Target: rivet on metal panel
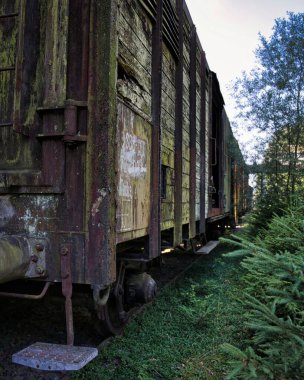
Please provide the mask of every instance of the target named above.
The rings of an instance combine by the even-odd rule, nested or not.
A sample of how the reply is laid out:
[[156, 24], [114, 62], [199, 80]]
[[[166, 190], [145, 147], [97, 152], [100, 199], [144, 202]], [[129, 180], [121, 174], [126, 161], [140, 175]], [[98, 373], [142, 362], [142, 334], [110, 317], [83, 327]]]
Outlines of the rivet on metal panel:
[[32, 255], [31, 257], [31, 261], [35, 263], [38, 261], [38, 256], [36, 255]]
[[69, 251], [68, 252], [68, 248], [64, 247], [62, 247], [60, 252], [61, 254], [61, 256], [66, 256], [67, 255]]
[[39, 252], [41, 252], [45, 249], [44, 248], [43, 244], [38, 243], [35, 245], [35, 249]]

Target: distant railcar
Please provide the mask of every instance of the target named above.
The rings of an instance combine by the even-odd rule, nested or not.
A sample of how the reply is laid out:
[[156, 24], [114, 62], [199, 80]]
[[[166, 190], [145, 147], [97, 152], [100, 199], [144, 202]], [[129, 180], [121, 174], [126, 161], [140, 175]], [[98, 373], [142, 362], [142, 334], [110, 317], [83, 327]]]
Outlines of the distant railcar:
[[247, 207], [240, 200], [249, 179], [244, 175], [239, 183], [241, 168], [228, 148], [233, 138], [216, 75], [210, 70], [186, 5], [183, 0], [53, 0], [0, 0], [0, 281], [3, 287], [0, 295], [15, 297], [13, 281], [32, 280], [41, 285], [43, 295], [51, 283], [61, 283], [66, 302], [68, 342], [73, 343], [72, 307], [71, 298], [76, 283], [91, 288], [96, 310], [102, 324], [112, 333], [117, 333], [126, 321], [125, 299], [148, 301], [155, 295], [155, 282], [145, 271], [145, 264], [160, 256], [163, 245], [175, 247], [186, 241], [203, 241], [209, 230], [219, 223], [227, 224]]

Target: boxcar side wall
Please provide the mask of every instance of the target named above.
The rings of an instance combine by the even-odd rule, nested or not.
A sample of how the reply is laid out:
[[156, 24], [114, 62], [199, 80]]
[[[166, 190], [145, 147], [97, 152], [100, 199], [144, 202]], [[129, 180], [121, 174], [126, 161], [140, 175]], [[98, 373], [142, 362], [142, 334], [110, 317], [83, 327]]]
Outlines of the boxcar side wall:
[[[217, 80], [212, 81], [212, 74], [205, 64], [202, 69], [202, 49], [199, 43], [195, 28], [184, 1], [165, 0], [163, 4], [162, 26], [162, 44], [159, 48], [161, 56], [161, 95], [160, 99], [161, 157], [161, 180], [159, 184], [161, 200], [161, 212], [160, 227], [162, 231], [174, 229], [173, 245], [177, 245], [184, 239], [194, 237], [203, 228], [205, 217], [216, 215], [219, 216], [223, 209], [223, 172], [224, 156], [220, 154], [223, 143], [222, 129], [220, 116], [223, 106]], [[152, 155], [155, 149], [152, 140], [154, 128], [152, 120], [153, 90], [154, 82], [152, 68], [153, 33], [157, 17], [157, 9], [149, 0], [120, 2], [118, 13], [118, 80], [117, 85], [119, 102], [118, 109], [118, 175], [117, 242], [122, 243], [137, 238], [146, 236], [150, 231], [151, 216], [150, 211], [154, 209], [148, 187], [155, 186], [155, 181], [151, 179]], [[212, 167], [212, 155], [218, 154], [217, 163], [217, 207], [213, 206]], [[126, 133], [136, 135], [132, 150], [137, 153], [129, 159], [123, 146]], [[217, 144], [213, 152], [212, 129], [221, 131], [219, 138], [214, 138]], [[202, 101], [201, 96], [202, 88], [206, 88], [203, 111], [201, 113]], [[201, 208], [201, 200], [205, 195], [207, 203]], [[201, 170], [201, 158], [203, 154], [205, 170]], [[204, 135], [203, 148], [201, 148], [202, 130]], [[212, 122], [216, 115], [215, 128]], [[139, 129], [147, 131], [141, 135]], [[216, 83], [214, 91], [211, 83]], [[137, 123], [137, 133], [133, 124]], [[137, 181], [142, 177], [142, 185]], [[121, 108], [130, 110], [126, 113]], [[218, 97], [214, 100], [213, 93]], [[204, 187], [200, 186], [204, 180]]]
[[206, 222], [225, 217], [232, 206], [235, 215], [247, 206], [241, 194], [246, 188], [246, 171], [229, 158], [227, 142], [231, 132], [228, 120], [223, 110], [224, 103], [216, 76], [209, 68], [194, 25], [184, 0], [53, 0], [0, 0], [0, 247], [10, 246], [28, 266], [24, 277], [58, 282], [92, 284], [101, 289], [115, 282], [117, 267], [117, 252], [128, 253], [136, 246], [140, 249], [131, 253], [138, 259], [150, 260], [160, 255], [162, 237], [175, 246], [206, 231]]

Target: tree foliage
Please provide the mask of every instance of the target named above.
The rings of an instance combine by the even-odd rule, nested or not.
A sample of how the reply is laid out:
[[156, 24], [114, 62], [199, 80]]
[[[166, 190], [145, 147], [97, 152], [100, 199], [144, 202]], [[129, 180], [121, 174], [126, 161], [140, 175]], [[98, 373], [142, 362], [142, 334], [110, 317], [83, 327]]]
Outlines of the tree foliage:
[[264, 190], [276, 194], [280, 193], [284, 195], [294, 194], [303, 187], [304, 133], [304, 13], [287, 13], [287, 17], [276, 19], [272, 34], [268, 39], [260, 34], [260, 45], [256, 51], [257, 65], [251, 72], [245, 73], [236, 82], [233, 90], [235, 94], [241, 120], [247, 121], [251, 128], [262, 132], [263, 140], [259, 144], [264, 153], [260, 160], [264, 163], [260, 167], [259, 180], [264, 182]]
[[253, 240], [247, 237], [235, 236], [234, 244], [239, 248], [229, 256], [245, 256], [241, 264], [247, 272], [242, 279], [246, 296], [245, 306], [247, 310], [247, 327], [253, 332], [244, 351], [227, 344], [222, 347], [231, 358], [232, 369], [228, 379], [283, 379], [295, 380], [304, 378], [304, 254], [304, 206], [291, 207], [282, 217], [276, 216], [271, 221], [267, 230], [260, 231], [259, 235]]
[[227, 379], [273, 379], [292, 380], [304, 378], [304, 212], [303, 204], [304, 185], [304, 13], [288, 13], [287, 17], [275, 20], [272, 35], [268, 38], [260, 36], [260, 45], [256, 51], [258, 66], [237, 81], [234, 88], [236, 95], [241, 117], [261, 132], [264, 140], [260, 146], [264, 152], [250, 169], [257, 174], [257, 202], [251, 217], [247, 235], [236, 236], [233, 244], [238, 248], [231, 256], [245, 256], [241, 263], [246, 272], [245, 276], [241, 279], [246, 294], [247, 326], [251, 332], [245, 349], [226, 344], [222, 348], [230, 355], [232, 367]]

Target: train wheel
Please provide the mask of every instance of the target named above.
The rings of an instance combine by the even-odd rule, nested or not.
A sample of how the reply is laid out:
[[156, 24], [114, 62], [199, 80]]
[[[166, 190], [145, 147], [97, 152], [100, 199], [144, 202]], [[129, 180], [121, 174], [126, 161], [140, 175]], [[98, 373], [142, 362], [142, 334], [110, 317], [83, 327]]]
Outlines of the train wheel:
[[106, 293], [105, 300], [100, 298], [95, 302], [95, 306], [97, 314], [99, 321], [97, 326], [97, 330], [103, 335], [117, 335], [121, 334], [126, 323], [128, 318], [128, 314], [124, 309], [124, 287], [125, 267], [123, 263], [121, 263], [118, 274], [116, 282], [111, 290], [108, 289], [108, 293]]
[[110, 295], [108, 302], [104, 305], [100, 307], [100, 311], [99, 315], [100, 317], [98, 329], [102, 335], [120, 335], [122, 332], [125, 325], [127, 321], [127, 314], [120, 305], [122, 305], [121, 301], [116, 299], [114, 295]]

